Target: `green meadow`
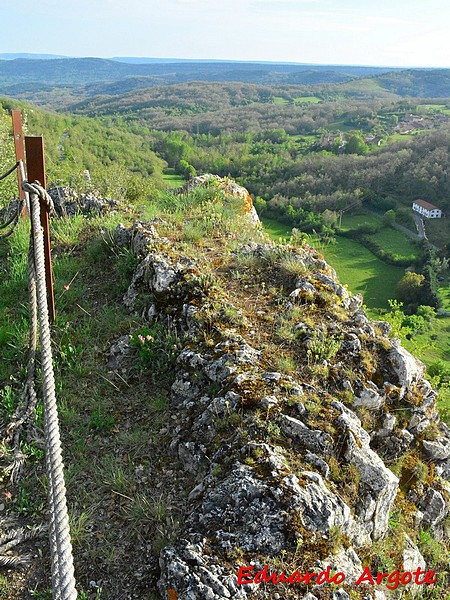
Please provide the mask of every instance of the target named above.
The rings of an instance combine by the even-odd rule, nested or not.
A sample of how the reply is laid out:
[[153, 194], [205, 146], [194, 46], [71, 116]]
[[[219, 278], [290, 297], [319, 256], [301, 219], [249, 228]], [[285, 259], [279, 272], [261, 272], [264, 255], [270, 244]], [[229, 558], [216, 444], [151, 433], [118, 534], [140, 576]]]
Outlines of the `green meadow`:
[[168, 187], [179, 187], [183, 185], [186, 181], [184, 177], [176, 173], [175, 168], [166, 168], [163, 174], [163, 179], [165, 183], [166, 183]]
[[[353, 294], [362, 293], [369, 313], [372, 317], [376, 317], [377, 309], [389, 309], [388, 299], [393, 298], [396, 284], [404, 274], [404, 268], [386, 264], [358, 242], [348, 238], [336, 236], [335, 243], [325, 244], [315, 237], [310, 235], [310, 243], [322, 253], [325, 259], [336, 271], [341, 282], [345, 284]], [[272, 219], [262, 218], [266, 230], [272, 239], [289, 238], [291, 230], [289, 226]], [[353, 219], [359, 216], [347, 217], [346, 227], [354, 226]], [[364, 215], [365, 220], [372, 221], [372, 215]], [[405, 237], [398, 233], [398, 237]]]

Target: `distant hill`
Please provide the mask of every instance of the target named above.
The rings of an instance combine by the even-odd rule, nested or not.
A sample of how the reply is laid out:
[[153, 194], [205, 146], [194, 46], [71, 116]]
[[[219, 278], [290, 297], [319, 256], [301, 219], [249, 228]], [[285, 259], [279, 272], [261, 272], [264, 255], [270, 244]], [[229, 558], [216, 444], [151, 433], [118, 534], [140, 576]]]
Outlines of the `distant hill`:
[[450, 97], [450, 69], [409, 69], [400, 71], [394, 71], [387, 73], [379, 74], [371, 77], [355, 79], [349, 82], [345, 82], [338, 86], [338, 89], [346, 95], [361, 98], [368, 97], [372, 98], [393, 96], [400, 97], [435, 98], [445, 98]]
[[[373, 99], [398, 99], [404, 97], [435, 98], [450, 98], [450, 69], [409, 69], [403, 70], [372, 67], [228, 61], [188, 61], [166, 62], [170, 59], [128, 58], [103, 59], [99, 58], [40, 58], [38, 54], [30, 58], [13, 58], [17, 55], [0, 55], [9, 59], [0, 60], [0, 96], [10, 97], [35, 103], [43, 107], [78, 111], [89, 114], [109, 113], [116, 108], [119, 112], [135, 108], [134, 103], [147, 108], [155, 105], [155, 95], [151, 90], [156, 87], [190, 84], [194, 82], [262, 86], [273, 89], [262, 92], [262, 96], [280, 96], [280, 90], [291, 88], [286, 97], [297, 97], [314, 95], [324, 100], [337, 100], [345, 98], [360, 100]], [[188, 111], [199, 112], [193, 96], [189, 101]], [[249, 95], [248, 102], [255, 102], [254, 90], [247, 89]], [[171, 103], [165, 99], [162, 104], [167, 107]]]
[[44, 54], [22, 53], [0, 53], [0, 60], [12, 60], [21, 58], [22, 59], [28, 59], [32, 60], [41, 59], [49, 60], [53, 59], [68, 58], [63, 55]]
[[59, 85], [115, 81], [128, 77], [140, 77], [145, 76], [158, 77], [161, 83], [178, 83], [188, 81], [215, 81], [222, 82], [235, 81], [264, 84], [333, 83], [345, 81], [355, 77], [386, 73], [391, 69], [372, 67], [269, 63], [235, 62], [174, 62], [128, 63], [117, 59], [113, 60], [96, 58], [55, 58], [51, 60], [39, 58], [17, 58], [9, 60], [0, 60], [0, 86], [6, 87], [22, 83], [40, 83]]

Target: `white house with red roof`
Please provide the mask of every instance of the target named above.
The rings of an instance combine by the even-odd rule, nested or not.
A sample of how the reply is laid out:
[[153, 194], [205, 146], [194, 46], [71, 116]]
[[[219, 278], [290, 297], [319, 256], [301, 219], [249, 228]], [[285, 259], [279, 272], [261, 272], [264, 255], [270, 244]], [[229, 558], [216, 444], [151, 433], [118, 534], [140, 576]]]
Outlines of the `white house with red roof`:
[[426, 201], [422, 200], [415, 200], [412, 205], [412, 210], [427, 218], [443, 218], [443, 211], [438, 207]]

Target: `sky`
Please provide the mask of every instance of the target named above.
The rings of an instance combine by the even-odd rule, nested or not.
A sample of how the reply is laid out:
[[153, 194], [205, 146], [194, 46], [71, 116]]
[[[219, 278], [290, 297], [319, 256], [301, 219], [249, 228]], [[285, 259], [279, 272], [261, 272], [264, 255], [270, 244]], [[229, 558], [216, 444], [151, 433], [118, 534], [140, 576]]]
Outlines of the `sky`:
[[391, 66], [450, 67], [450, 0], [68, 0], [3, 0], [0, 53], [44, 53], [74, 56], [116, 57], [121, 56], [262, 61]]

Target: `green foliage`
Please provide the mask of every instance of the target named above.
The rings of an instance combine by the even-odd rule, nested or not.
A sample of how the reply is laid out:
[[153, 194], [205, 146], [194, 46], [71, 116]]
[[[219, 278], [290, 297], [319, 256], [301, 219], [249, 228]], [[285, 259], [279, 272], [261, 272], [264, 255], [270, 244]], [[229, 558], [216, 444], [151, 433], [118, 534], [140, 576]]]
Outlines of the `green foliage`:
[[420, 306], [420, 313], [410, 315], [403, 312], [403, 303], [391, 299], [389, 302], [390, 307], [390, 311], [383, 316], [390, 323], [392, 330], [392, 335], [402, 338], [408, 338], [421, 333], [430, 329], [432, 323], [435, 315], [435, 310], [431, 307]]
[[437, 385], [441, 383], [450, 377], [450, 365], [446, 362], [440, 359], [438, 359], [429, 365], [427, 369], [427, 375], [435, 381]]
[[6, 422], [14, 413], [16, 409], [18, 402], [18, 398], [16, 393], [15, 393], [10, 385], [6, 385], [3, 389], [0, 390], [0, 410]]
[[423, 530], [419, 532], [418, 546], [426, 561], [433, 565], [436, 569], [440, 565], [447, 566], [449, 556], [449, 552], [446, 547], [445, 544], [436, 540], [429, 530]]
[[[14, 148], [14, 142], [12, 132], [12, 121], [9, 111], [5, 110], [0, 103], [0, 176], [8, 171], [16, 163]], [[17, 176], [15, 172], [0, 182], [0, 208], [11, 200], [18, 197]]]
[[336, 337], [320, 330], [317, 330], [313, 332], [312, 338], [308, 342], [308, 348], [307, 352], [308, 358], [316, 362], [323, 360], [329, 360], [335, 357], [341, 346], [342, 341]]
[[89, 423], [90, 428], [99, 432], [106, 434], [110, 433], [114, 426], [116, 421], [113, 415], [111, 415], [103, 404], [99, 404], [98, 408], [94, 410], [91, 416]]
[[153, 327], [143, 327], [135, 331], [130, 337], [131, 343], [137, 350], [138, 364], [139, 368], [144, 370], [149, 373], [153, 380], [157, 381], [161, 379], [166, 380], [173, 376], [173, 368], [181, 346], [180, 340], [175, 333], [160, 323], [156, 323]]
[[383, 216], [383, 222], [387, 225], [391, 225], [395, 222], [396, 218], [396, 214], [395, 210], [391, 209], [385, 212]]
[[396, 297], [398, 301], [404, 304], [406, 308], [412, 312], [419, 304], [423, 304], [422, 300], [424, 289], [425, 276], [414, 272], [407, 272], [399, 282], [396, 288]]
[[258, 196], [254, 199], [253, 203], [258, 214], [260, 216], [264, 213], [267, 207], [267, 202], [262, 197]]
[[180, 160], [177, 167], [178, 172], [187, 180], [191, 179], [197, 175], [196, 169], [190, 164], [185, 160]]
[[360, 135], [354, 134], [347, 140], [347, 144], [345, 146], [345, 153], [350, 154], [356, 154], [360, 155], [364, 154], [368, 151], [368, 147]]

